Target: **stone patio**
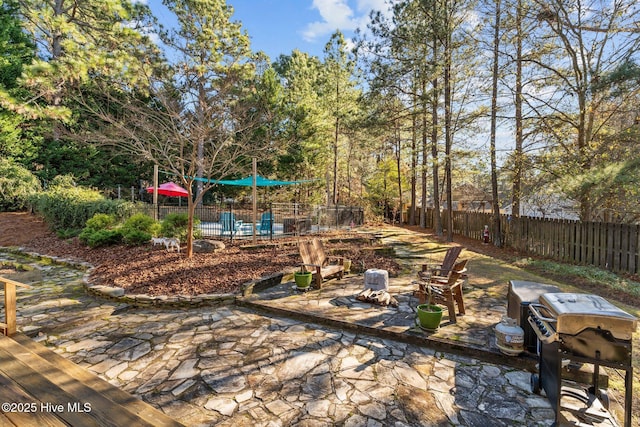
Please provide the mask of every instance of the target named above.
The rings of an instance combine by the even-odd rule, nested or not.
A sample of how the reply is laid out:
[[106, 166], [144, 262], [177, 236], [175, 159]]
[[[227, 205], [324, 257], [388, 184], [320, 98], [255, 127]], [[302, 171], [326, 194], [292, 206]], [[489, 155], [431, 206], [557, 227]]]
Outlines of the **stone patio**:
[[[464, 291], [466, 314], [453, 325], [445, 312], [439, 331], [431, 333], [420, 329], [415, 323], [417, 299], [411, 295], [416, 286], [412, 284], [421, 263], [438, 261], [446, 248], [414, 233], [395, 229], [378, 236], [384, 244], [392, 246], [403, 267], [402, 273], [389, 279], [389, 292], [399, 303], [398, 307], [384, 307], [355, 300], [363, 288], [363, 274], [349, 274], [343, 279], [326, 282], [323, 289], [300, 293], [285, 275], [284, 282], [236, 299], [236, 305], [183, 307], [139, 307], [119, 301], [101, 299], [83, 291], [81, 271], [55, 265], [43, 267], [41, 284], [18, 297], [19, 328], [60, 354], [190, 426], [228, 425], [237, 426], [323, 425], [373, 426], [453, 425], [458, 426], [550, 426], [555, 416], [546, 398], [532, 393], [528, 381], [537, 359], [526, 354], [514, 358], [498, 352], [493, 328], [507, 311], [506, 299], [508, 280], [542, 281], [539, 277], [476, 252], [464, 250], [460, 257], [469, 259], [469, 281]], [[1, 254], [6, 260], [14, 255]], [[498, 263], [500, 271], [491, 270]]]

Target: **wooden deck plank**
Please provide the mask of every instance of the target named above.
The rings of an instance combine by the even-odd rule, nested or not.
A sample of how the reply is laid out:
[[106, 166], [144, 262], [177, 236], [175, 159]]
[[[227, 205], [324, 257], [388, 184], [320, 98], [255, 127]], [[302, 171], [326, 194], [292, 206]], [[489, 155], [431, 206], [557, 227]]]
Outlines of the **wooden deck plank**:
[[[15, 358], [23, 356], [23, 354], [15, 354], [13, 355], [5, 350], [0, 349], [0, 372], [4, 375], [9, 377], [23, 389], [28, 390], [30, 395], [37, 401], [58, 408], [58, 405], [63, 405], [61, 411], [56, 411], [55, 415], [71, 425], [100, 427], [99, 421], [95, 412], [85, 414], [66, 410], [68, 403], [76, 403], [78, 399], [62, 390], [38, 372], [30, 368], [20, 361]], [[6, 339], [0, 338], [0, 342], [6, 342]], [[48, 413], [54, 413], [51, 409]]]
[[[23, 347], [11, 339], [0, 337], [0, 370], [41, 402], [56, 405], [62, 405], [63, 410], [55, 414], [72, 425], [93, 426], [99, 427], [132, 425], [141, 426], [153, 426], [154, 424], [147, 422], [88, 386], [73, 378], [41, 357]], [[90, 411], [86, 412], [68, 410], [69, 405], [80, 405], [81, 409], [86, 402], [91, 404]]]
[[3, 405], [8, 404], [19, 404], [8, 412], [3, 406], [0, 416], [0, 426], [22, 426], [35, 425], [45, 427], [58, 427], [67, 425], [55, 415], [41, 410], [40, 403], [36, 401], [17, 384], [4, 375], [0, 375], [0, 401]]
[[137, 415], [153, 425], [159, 427], [183, 427], [184, 425], [171, 418], [158, 409], [105, 381], [83, 368], [56, 353], [51, 351], [41, 344], [37, 343], [27, 336], [20, 334], [16, 334], [11, 338], [34, 353], [45, 359], [84, 384], [101, 393], [114, 402], [126, 407], [129, 411]]
[[12, 422], [9, 418], [6, 417], [4, 413], [0, 412], [0, 426], [7, 427], [17, 426], [16, 424]]

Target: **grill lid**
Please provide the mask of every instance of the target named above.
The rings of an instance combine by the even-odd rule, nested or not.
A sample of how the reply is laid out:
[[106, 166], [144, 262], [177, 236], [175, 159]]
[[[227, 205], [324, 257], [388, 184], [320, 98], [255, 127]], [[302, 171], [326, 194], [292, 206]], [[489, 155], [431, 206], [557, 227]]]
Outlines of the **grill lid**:
[[540, 303], [545, 306], [557, 321], [555, 327], [557, 333], [575, 335], [588, 328], [594, 328], [609, 331], [615, 338], [623, 340], [630, 340], [637, 327], [637, 318], [613, 305], [601, 297], [593, 294], [569, 293], [544, 293], [539, 299]]

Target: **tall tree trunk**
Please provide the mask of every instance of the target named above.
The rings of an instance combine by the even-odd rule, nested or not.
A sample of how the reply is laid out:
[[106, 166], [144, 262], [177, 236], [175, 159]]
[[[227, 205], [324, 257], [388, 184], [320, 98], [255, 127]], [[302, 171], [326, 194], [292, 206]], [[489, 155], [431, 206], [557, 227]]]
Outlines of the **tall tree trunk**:
[[340, 121], [339, 114], [340, 88], [339, 81], [340, 80], [336, 79], [336, 85], [335, 89], [336, 91], [335, 120], [334, 138], [333, 149], [333, 194], [332, 199], [333, 205], [338, 205], [338, 147], [339, 131]]
[[351, 168], [352, 158], [354, 157], [353, 152], [353, 144], [348, 144], [347, 150], [346, 173], [347, 195], [346, 199], [351, 206], [352, 203], [352, 189]]
[[443, 49], [444, 53], [444, 106], [445, 150], [445, 175], [447, 207], [447, 241], [453, 242], [453, 223], [452, 188], [451, 165], [452, 133], [452, 90], [451, 73], [452, 51], [452, 39], [450, 26], [451, 24], [451, 11], [447, 10], [446, 26]]
[[[207, 119], [204, 117], [207, 103], [207, 92], [205, 88], [205, 83], [204, 79], [201, 75], [198, 80], [198, 110], [196, 113], [200, 123], [205, 123]], [[196, 177], [202, 178], [204, 174], [204, 134], [199, 132], [198, 136], [196, 157], [197, 161], [196, 172]], [[198, 200], [202, 200], [202, 195], [204, 184], [202, 181], [198, 181], [196, 185], [197, 188], [196, 193], [196, 197]]]
[[[436, 236], [443, 236], [443, 229], [441, 213], [439, 182], [438, 143], [438, 131], [439, 121], [438, 116], [439, 84], [437, 76], [434, 74], [432, 81], [431, 112], [431, 150], [433, 201], [434, 206], [433, 225]], [[438, 36], [435, 30], [432, 43], [433, 64], [436, 64], [439, 58], [438, 51]], [[437, 16], [437, 2], [433, 2], [433, 16]], [[426, 121], [425, 123], [425, 133], [426, 131]], [[425, 98], [426, 100], [426, 93], [424, 93]]]
[[431, 126], [431, 156], [432, 178], [433, 206], [434, 222], [433, 226], [436, 236], [443, 236], [443, 228], [441, 210], [441, 199], [438, 153], [438, 128], [439, 124], [438, 111], [438, 81], [436, 77], [433, 81], [434, 94], [432, 99], [431, 112], [431, 117], [432, 121]]
[[522, 31], [522, 0], [518, 0], [516, 12], [516, 64], [515, 87], [515, 124], [516, 128], [515, 137], [514, 170], [512, 193], [512, 218], [519, 218], [521, 213], [521, 202], [522, 190], [521, 186], [524, 161], [523, 146], [523, 127], [522, 106], [523, 102], [522, 85], [522, 40], [523, 36]]
[[395, 121], [396, 147], [396, 161], [397, 173], [398, 195], [398, 211], [400, 216], [399, 223], [402, 223], [403, 199], [402, 179], [401, 170], [401, 138], [399, 126], [399, 120], [397, 118]]
[[333, 205], [337, 205], [338, 201], [337, 183], [338, 181], [338, 149], [339, 127], [339, 119], [337, 116], [335, 122], [335, 127], [333, 149], [333, 190], [332, 201]]
[[416, 214], [417, 168], [417, 114], [416, 116], [417, 96], [414, 89], [414, 97], [412, 117], [411, 155], [411, 179], [410, 184], [411, 188], [410, 193], [410, 209], [408, 213], [408, 224], [412, 226], [416, 225]]
[[[188, 192], [188, 220], [187, 231], [186, 254], [186, 258], [192, 258], [193, 254], [193, 234], [195, 211], [196, 203], [193, 202], [193, 198], [191, 193], [191, 189], [189, 187]], [[196, 199], [200, 199], [199, 197]]]
[[501, 0], [496, 0], [495, 5], [495, 21], [493, 47], [492, 93], [491, 102], [490, 148], [491, 164], [492, 203], [493, 235], [493, 241], [495, 246], [502, 247], [501, 236], [500, 210], [497, 173], [496, 150], [497, 107], [499, 60], [500, 28]]
[[422, 130], [421, 128], [422, 136], [422, 160], [421, 177], [422, 187], [421, 196], [422, 200], [421, 204], [420, 225], [422, 228], [426, 228], [426, 215], [428, 207], [427, 192], [428, 184], [427, 180], [428, 162], [428, 149], [427, 126], [427, 116], [428, 112], [426, 103], [424, 100], [426, 96], [425, 94], [426, 86], [426, 79], [422, 76], [422, 94], [423, 98], [422, 105]]

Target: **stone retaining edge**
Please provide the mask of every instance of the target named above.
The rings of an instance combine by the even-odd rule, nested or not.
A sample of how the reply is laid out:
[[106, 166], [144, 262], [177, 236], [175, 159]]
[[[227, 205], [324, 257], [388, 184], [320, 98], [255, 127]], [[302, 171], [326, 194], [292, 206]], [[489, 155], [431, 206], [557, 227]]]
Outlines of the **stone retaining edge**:
[[[218, 306], [235, 304], [239, 294], [233, 293], [165, 296], [167, 295], [153, 296], [146, 294], [125, 294], [125, 290], [120, 287], [91, 284], [89, 278], [94, 266], [84, 261], [53, 256], [49, 256], [27, 251], [23, 248], [8, 247], [0, 247], [0, 251], [19, 254], [33, 258], [38, 261], [43, 261], [58, 265], [80, 269], [86, 271], [82, 279], [84, 289], [90, 294], [103, 299], [129, 304], [136, 307], [159, 307], [184, 308], [206, 306]], [[244, 296], [251, 295], [254, 291], [258, 292], [267, 288], [281, 283], [283, 277], [292, 275], [293, 268], [284, 271], [271, 274], [252, 280], [241, 285], [241, 291]]]
[[531, 372], [537, 372], [536, 368], [537, 358], [522, 355], [517, 357], [510, 356], [497, 352], [487, 351], [486, 349], [476, 348], [435, 337], [410, 334], [404, 334], [323, 317], [308, 313], [303, 313], [258, 303], [246, 298], [239, 298], [235, 301], [237, 305], [310, 323], [315, 323], [343, 330], [347, 330], [368, 335], [433, 349], [439, 351], [470, 357], [489, 363], [499, 364], [519, 369], [525, 369]]

